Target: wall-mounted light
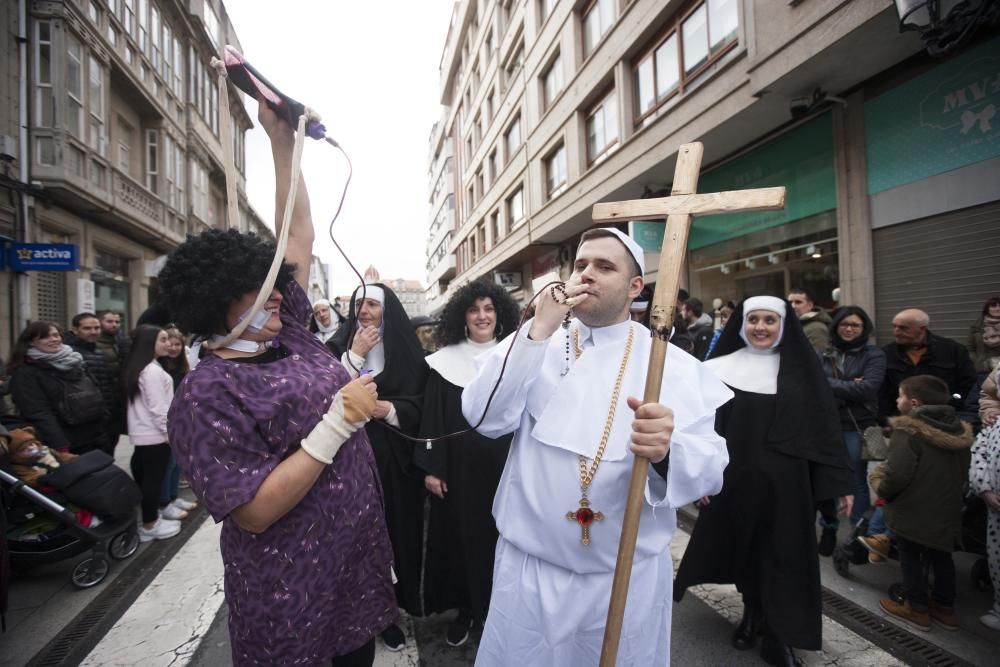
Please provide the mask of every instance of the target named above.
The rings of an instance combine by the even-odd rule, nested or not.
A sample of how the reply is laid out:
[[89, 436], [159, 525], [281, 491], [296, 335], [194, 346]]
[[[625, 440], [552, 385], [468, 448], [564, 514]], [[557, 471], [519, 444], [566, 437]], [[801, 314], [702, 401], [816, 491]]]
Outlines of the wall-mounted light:
[[810, 244], [806, 249], [806, 254], [814, 259], [818, 259], [822, 257], [822, 253], [816, 245]]
[[755, 269], [756, 267], [756, 261], [753, 259], [746, 259], [744, 263], [747, 269]]
[[775, 265], [781, 261], [777, 254], [773, 253], [769, 253], [767, 257], [768, 264]]
[[731, 268], [728, 264], [724, 264], [720, 266], [720, 270], [722, 274], [726, 274], [727, 275], [731, 273]]

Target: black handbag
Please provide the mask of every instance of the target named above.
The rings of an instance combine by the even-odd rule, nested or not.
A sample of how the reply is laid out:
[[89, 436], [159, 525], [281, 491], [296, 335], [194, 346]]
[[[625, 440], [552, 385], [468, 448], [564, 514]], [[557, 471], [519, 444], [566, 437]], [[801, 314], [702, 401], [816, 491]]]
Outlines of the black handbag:
[[62, 373], [58, 376], [63, 388], [63, 394], [59, 402], [58, 408], [59, 416], [65, 424], [73, 426], [91, 423], [103, 419], [105, 415], [105, 409], [104, 400], [99, 388], [85, 371], [77, 377], [68, 377]]

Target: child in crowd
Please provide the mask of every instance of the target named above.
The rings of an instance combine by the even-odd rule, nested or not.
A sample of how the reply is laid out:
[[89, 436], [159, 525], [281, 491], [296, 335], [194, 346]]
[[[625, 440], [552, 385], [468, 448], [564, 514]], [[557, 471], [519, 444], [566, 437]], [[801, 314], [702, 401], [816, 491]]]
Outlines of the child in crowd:
[[[957, 630], [958, 622], [954, 609], [956, 578], [952, 552], [960, 546], [963, 493], [969, 469], [970, 449], [973, 439], [970, 425], [959, 420], [953, 407], [948, 405], [950, 396], [946, 383], [935, 376], [921, 375], [905, 379], [899, 386], [897, 405], [901, 416], [889, 420], [893, 428], [886, 462], [878, 467], [870, 476], [871, 486], [879, 496], [887, 501], [884, 510], [887, 523], [897, 536], [905, 598], [901, 604], [889, 599], [880, 600], [880, 605], [885, 612], [922, 631], [929, 631], [932, 621], [947, 630]], [[929, 598], [925, 564], [933, 571], [933, 588]]]
[[990, 574], [993, 583], [994, 604], [992, 609], [979, 618], [982, 623], [993, 630], [1000, 630], [1000, 421], [996, 418], [1000, 410], [1000, 399], [997, 388], [1000, 384], [1000, 367], [991, 373], [983, 384], [979, 401], [981, 419], [984, 427], [972, 448], [972, 460], [969, 472], [970, 489], [983, 499], [989, 511], [987, 521], [987, 543]]

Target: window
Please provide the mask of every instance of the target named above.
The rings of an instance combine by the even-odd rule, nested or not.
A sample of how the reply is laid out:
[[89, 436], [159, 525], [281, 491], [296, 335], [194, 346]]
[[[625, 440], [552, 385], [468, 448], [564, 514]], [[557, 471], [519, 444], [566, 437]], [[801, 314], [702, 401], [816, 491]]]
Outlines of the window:
[[651, 49], [644, 53], [634, 65], [634, 83], [636, 98], [636, 115], [641, 122], [676, 93], [683, 93], [686, 86], [704, 71], [710, 63], [736, 43], [738, 24], [738, 9], [735, 0], [706, 0], [684, 16], [678, 17], [671, 21]]
[[204, 221], [208, 221], [209, 217], [209, 205], [208, 200], [209, 196], [207, 172], [198, 160], [192, 158], [190, 161], [190, 183], [192, 202], [192, 213]]
[[145, 184], [147, 189], [151, 192], [158, 193], [159, 159], [159, 132], [153, 128], [146, 130], [146, 141]]
[[618, 130], [617, 97], [613, 90], [593, 107], [588, 114], [586, 121], [587, 149], [587, 156], [588, 164], [593, 164], [607, 156], [618, 143], [619, 134]]
[[479, 251], [480, 255], [484, 255], [487, 250], [485, 225], [481, 223], [477, 226], [476, 237], [476, 245]]
[[109, 21], [107, 29], [106, 36], [113, 49], [115, 49], [118, 47], [119, 37], [119, 33], [117, 29]]
[[484, 51], [484, 61], [487, 65], [492, 56], [493, 46], [493, 34], [491, 26], [487, 31], [484, 40], [483, 53]]
[[523, 222], [524, 218], [523, 193], [523, 187], [518, 187], [506, 201], [506, 211], [509, 227], [512, 231]]
[[159, 10], [154, 4], [150, 9], [151, 59], [154, 71], [159, 72], [161, 65], [161, 40], [162, 36], [161, 31]]
[[179, 38], [175, 36], [173, 40], [173, 88], [178, 97], [181, 98], [183, 94], [183, 65], [182, 61], [183, 55], [181, 44]]
[[88, 95], [89, 121], [88, 144], [101, 155], [106, 157], [106, 138], [104, 126], [104, 98], [103, 93], [104, 69], [99, 61], [91, 55], [89, 62], [89, 86]]
[[207, 0], [204, 2], [204, 23], [206, 31], [213, 45], [218, 49], [219, 43], [219, 20], [217, 16]]
[[561, 57], [558, 53], [549, 66], [542, 74], [543, 90], [543, 109], [548, 109], [563, 88], [563, 74], [561, 61]]
[[98, 4], [94, 0], [90, 0], [88, 4], [88, 16], [92, 22], [96, 25], [100, 26], [101, 16], [101, 10]]
[[134, 37], [135, 23], [134, 17], [135, 13], [135, 4], [136, 0], [123, 0], [124, 10], [123, 26], [127, 34]]
[[162, 58], [160, 66], [160, 70], [164, 83], [169, 89], [173, 89], [172, 72], [173, 57], [172, 53], [173, 43], [171, 29], [165, 21], [162, 25]]
[[509, 88], [513, 79], [521, 69], [524, 61], [524, 46], [522, 40], [514, 50], [512, 55], [508, 60], [504, 68], [504, 89]]
[[583, 52], [585, 57], [590, 55], [603, 36], [607, 32], [614, 20], [614, 0], [594, 0], [583, 13], [582, 21], [583, 25]]
[[549, 156], [544, 159], [544, 166], [546, 181], [546, 193], [549, 199], [553, 198], [565, 189], [567, 180], [566, 167], [566, 153], [564, 144], [560, 144]]
[[499, 164], [496, 148], [489, 155], [488, 159], [489, 173], [489, 178], [491, 183], [496, 183], [499, 175]]
[[487, 124], [493, 121], [495, 110], [495, 96], [493, 91], [491, 90], [486, 100], [486, 104], [485, 106], [486, 110], [485, 117]]
[[43, 127], [53, 127], [55, 123], [55, 102], [52, 83], [53, 55], [52, 46], [51, 23], [47, 21], [37, 21], [36, 25], [35, 71], [36, 91], [36, 125]]
[[509, 162], [521, 144], [521, 123], [520, 118], [518, 115], [508, 128], [504, 136], [506, 155], [506, 162]]
[[138, 14], [138, 35], [137, 40], [140, 52], [144, 54], [148, 55], [148, 25], [149, 21], [148, 0], [137, 0]]
[[539, 11], [540, 19], [539, 23], [542, 24], [551, 14], [557, 4], [557, 0], [539, 0]]
[[499, 210], [494, 210], [490, 216], [490, 223], [493, 245], [496, 245], [503, 237], [503, 231], [501, 225], [500, 215]]
[[120, 117], [118, 118], [117, 139], [118, 151], [117, 160], [118, 168], [126, 174], [130, 174], [130, 153], [132, 141], [132, 127]]
[[466, 214], [472, 211], [476, 203], [475, 196], [475, 192], [474, 185], [470, 185], [467, 189], [466, 194]]
[[485, 184], [484, 175], [482, 169], [481, 169], [476, 172], [475, 177], [475, 185], [477, 190], [478, 198], [481, 199], [485, 193]]
[[76, 138], [83, 139], [83, 89], [84, 85], [83, 78], [84, 73], [83, 66], [83, 51], [79, 39], [67, 30], [66, 34], [67, 50], [66, 91], [67, 95], [66, 118], [66, 127]]
[[174, 146], [174, 168], [173, 172], [174, 178], [174, 188], [176, 192], [176, 203], [175, 207], [185, 215], [187, 212], [186, 202], [184, 198], [184, 187], [185, 159], [184, 154], [179, 145]]

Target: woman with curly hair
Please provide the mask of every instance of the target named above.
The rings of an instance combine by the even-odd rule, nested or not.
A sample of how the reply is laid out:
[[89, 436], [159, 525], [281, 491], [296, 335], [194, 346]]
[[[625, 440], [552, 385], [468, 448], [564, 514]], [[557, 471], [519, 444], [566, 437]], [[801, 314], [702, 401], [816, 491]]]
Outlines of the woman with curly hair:
[[[374, 659], [374, 637], [397, 617], [391, 578], [391, 554], [371, 449], [363, 428], [375, 407], [375, 384], [368, 378], [354, 380], [306, 326], [312, 311], [305, 291], [314, 235], [305, 184], [300, 180], [291, 216], [285, 262], [261, 312], [250, 313], [275, 254], [275, 245], [250, 234], [212, 229], [189, 239], [172, 253], [159, 276], [160, 295], [172, 318], [182, 330], [212, 337], [214, 347], [182, 381], [169, 413], [169, 441], [184, 475], [213, 518], [223, 524], [221, 538], [233, 663], [238, 666], [272, 664], [370, 666]], [[290, 192], [294, 131], [263, 103], [258, 116], [271, 141], [279, 213]], [[225, 334], [247, 318], [251, 324], [236, 340], [225, 344]], [[280, 237], [282, 222], [279, 214], [275, 228]]]
[[[498, 534], [492, 515], [492, 504], [508, 454], [512, 435], [491, 439], [474, 432], [416, 449], [415, 464], [425, 472], [424, 482], [428, 492], [432, 493], [424, 575], [424, 599], [426, 611], [434, 613], [456, 608], [459, 612], [447, 630], [447, 642], [454, 647], [464, 644], [473, 623], [483, 624], [489, 607], [495, 550]], [[441, 349], [427, 357], [430, 372], [425, 392], [420, 435], [429, 438], [468, 429], [470, 425], [462, 416], [461, 397], [463, 389], [476, 374], [476, 356], [497, 345], [501, 337], [514, 331], [518, 321], [518, 305], [501, 286], [480, 280], [460, 288], [442, 309], [437, 334]]]

